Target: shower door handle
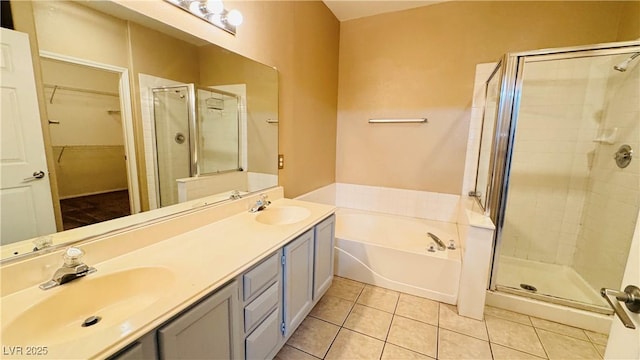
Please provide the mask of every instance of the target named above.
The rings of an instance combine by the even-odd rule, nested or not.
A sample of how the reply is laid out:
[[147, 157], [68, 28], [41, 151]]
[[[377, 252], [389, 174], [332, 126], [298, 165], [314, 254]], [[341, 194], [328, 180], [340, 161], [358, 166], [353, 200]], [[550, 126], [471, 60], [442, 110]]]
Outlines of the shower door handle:
[[610, 289], [602, 288], [600, 291], [601, 296], [605, 298], [605, 299], [625, 326], [626, 328], [635, 329], [635, 326], [630, 318], [618, 302], [624, 302], [629, 311], [636, 313], [640, 313], [640, 288], [633, 285], [628, 285], [623, 291], [619, 291]]

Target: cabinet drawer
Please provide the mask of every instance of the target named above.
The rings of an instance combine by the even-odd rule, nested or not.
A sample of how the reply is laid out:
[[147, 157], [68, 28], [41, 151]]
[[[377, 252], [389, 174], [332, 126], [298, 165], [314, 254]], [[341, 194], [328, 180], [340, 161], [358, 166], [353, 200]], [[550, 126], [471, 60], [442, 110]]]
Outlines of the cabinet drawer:
[[246, 306], [244, 310], [244, 319], [245, 331], [249, 331], [256, 323], [277, 306], [279, 298], [279, 282], [276, 282], [263, 293]]
[[254, 268], [243, 275], [243, 300], [245, 301], [249, 299], [278, 275], [280, 263], [279, 258], [279, 253], [276, 253], [268, 259], [264, 261]]
[[280, 323], [277, 310], [275, 310], [266, 318], [264, 322], [253, 331], [247, 338], [245, 342], [245, 349], [246, 359], [266, 359], [270, 358], [275, 349], [280, 343], [281, 336], [280, 327]]

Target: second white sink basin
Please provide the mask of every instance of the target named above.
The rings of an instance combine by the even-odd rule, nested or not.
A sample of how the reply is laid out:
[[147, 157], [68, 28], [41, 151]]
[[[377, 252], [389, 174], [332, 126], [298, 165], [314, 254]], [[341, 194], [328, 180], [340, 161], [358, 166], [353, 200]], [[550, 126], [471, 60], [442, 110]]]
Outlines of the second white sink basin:
[[[98, 330], [113, 326], [123, 327], [127, 319], [151, 305], [167, 293], [175, 281], [175, 276], [169, 269], [158, 267], [139, 267], [100, 276], [98, 272], [46, 291], [42, 291], [43, 300], [32, 306], [7, 325], [2, 328], [2, 342], [8, 344], [22, 344], [26, 338], [34, 344], [53, 345], [90, 335]], [[100, 321], [90, 326], [83, 326], [84, 321], [91, 316], [100, 317]]]
[[279, 207], [270, 207], [261, 211], [256, 218], [258, 222], [269, 225], [286, 225], [296, 223], [305, 219], [310, 216], [311, 212], [307, 208], [296, 206], [281, 206]]

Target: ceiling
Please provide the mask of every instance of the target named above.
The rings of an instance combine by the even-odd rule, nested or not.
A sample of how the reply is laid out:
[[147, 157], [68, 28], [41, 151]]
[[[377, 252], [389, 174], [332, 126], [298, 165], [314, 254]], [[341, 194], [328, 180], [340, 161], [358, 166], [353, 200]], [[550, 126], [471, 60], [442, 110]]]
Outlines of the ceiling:
[[405, 1], [399, 0], [389, 0], [385, 1], [375, 0], [322, 0], [336, 17], [339, 21], [343, 21], [385, 13], [392, 12], [424, 6], [442, 2], [447, 0], [434, 0], [430, 1], [420, 0]]

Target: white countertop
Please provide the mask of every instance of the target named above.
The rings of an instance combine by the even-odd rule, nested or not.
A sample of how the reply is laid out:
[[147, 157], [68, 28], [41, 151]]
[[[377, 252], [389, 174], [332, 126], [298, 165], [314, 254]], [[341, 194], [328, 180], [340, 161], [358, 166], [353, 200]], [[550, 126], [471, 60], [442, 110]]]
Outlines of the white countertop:
[[[266, 210], [284, 206], [300, 206], [310, 211], [310, 215], [302, 221], [286, 225], [267, 225], [254, 220], [261, 213], [250, 213], [245, 211], [157, 243], [96, 264], [89, 264], [99, 271], [84, 278], [44, 291], [35, 286], [2, 297], [2, 340], [3, 350], [10, 346], [47, 346], [47, 356], [31, 356], [35, 358], [104, 358], [113, 354], [160, 325], [198, 300], [236, 277], [247, 269], [286, 244], [334, 212], [336, 207], [287, 199], [281, 199], [273, 202]], [[45, 337], [38, 338], [38, 327], [47, 326], [47, 313], [42, 314], [37, 323], [29, 324], [33, 329], [29, 336], [15, 338], [14, 334], [7, 335], [7, 329], [28, 310], [37, 308], [37, 304], [75, 286], [81, 287], [83, 281], [88, 281], [124, 270], [144, 267], [159, 267], [167, 269], [168, 276], [162, 280], [166, 288], [158, 299], [116, 324], [102, 323], [81, 329], [80, 335], [54, 343]], [[78, 298], [63, 306], [76, 306], [73, 302], [83, 303], [100, 294], [87, 294], [87, 298]], [[13, 358], [4, 351], [4, 358]], [[51, 308], [52, 318], [57, 309]]]

